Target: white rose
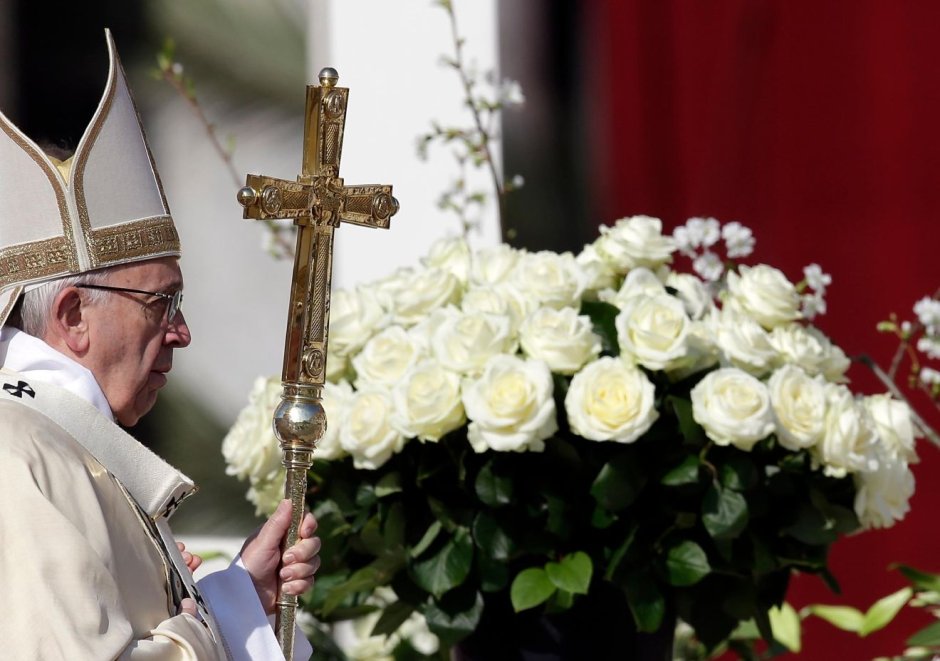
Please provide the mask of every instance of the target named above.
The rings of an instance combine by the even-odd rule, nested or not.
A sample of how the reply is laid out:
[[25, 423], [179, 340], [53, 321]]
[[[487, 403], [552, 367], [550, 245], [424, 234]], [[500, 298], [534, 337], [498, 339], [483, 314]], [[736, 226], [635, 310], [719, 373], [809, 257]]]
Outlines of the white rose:
[[520, 332], [520, 343], [525, 354], [532, 358], [544, 361], [554, 373], [572, 375], [585, 364], [598, 356], [601, 350], [600, 337], [594, 333], [590, 317], [578, 314], [573, 308], [554, 309], [545, 307], [534, 312], [522, 325]]
[[475, 451], [479, 453], [489, 450], [502, 451], [544, 451], [544, 441], [558, 430], [553, 393], [552, 373], [542, 361], [524, 360], [512, 356], [498, 355], [489, 361], [481, 377], [475, 380], [465, 380], [462, 389], [464, 406], [471, 421], [468, 427], [468, 440]]
[[630, 299], [615, 319], [615, 327], [622, 357], [630, 362], [641, 364], [649, 369], [658, 370], [668, 369], [679, 364], [688, 354], [688, 344], [687, 339], [691, 323], [680, 300], [668, 294], [664, 293], [653, 297], [635, 297]]
[[509, 277], [509, 284], [520, 292], [522, 296], [533, 301], [536, 305], [557, 308], [579, 306], [587, 280], [571, 253], [558, 254], [550, 251], [543, 251], [536, 253], [527, 253], [522, 255]]
[[608, 302], [620, 308], [626, 307], [632, 299], [639, 297], [653, 297], [666, 294], [666, 288], [656, 275], [647, 268], [640, 267], [632, 270], [628, 273], [619, 290], [615, 294], [610, 290], [600, 291], [599, 298], [603, 301]]
[[333, 348], [333, 343], [329, 340], [327, 348], [326, 375], [326, 380], [333, 383], [337, 383], [344, 379], [348, 376], [350, 361], [349, 357], [344, 355], [338, 355]]
[[820, 341], [821, 337], [820, 333], [811, 333], [809, 328], [797, 323], [790, 323], [775, 327], [770, 333], [770, 342], [780, 355], [781, 360], [802, 367], [805, 372], [813, 376], [823, 373], [823, 369], [830, 352], [827, 346]]
[[504, 281], [516, 265], [522, 252], [506, 244], [500, 244], [493, 247], [475, 252], [472, 257], [470, 278], [472, 282], [483, 285], [495, 285]]
[[375, 386], [366, 386], [353, 394], [348, 401], [345, 418], [340, 429], [340, 442], [343, 449], [352, 456], [355, 467], [361, 469], [376, 470], [388, 461], [392, 455], [403, 450], [405, 438], [391, 423], [394, 405], [391, 397], [386, 390]]
[[769, 330], [775, 327], [799, 318], [800, 297], [795, 288], [780, 270], [761, 264], [753, 267], [739, 266], [739, 274], [729, 270], [727, 278], [729, 296], [728, 304], [737, 310], [753, 318], [765, 328]]
[[693, 374], [707, 370], [719, 364], [719, 352], [714, 343], [714, 336], [710, 325], [704, 320], [694, 320], [690, 322], [688, 333], [686, 337], [686, 354], [681, 358], [670, 362], [667, 371], [669, 378], [672, 382], [677, 382]]
[[258, 377], [254, 382], [247, 405], [238, 415], [234, 424], [225, 437], [222, 443], [222, 453], [227, 463], [226, 474], [237, 476], [241, 480], [248, 479], [252, 482], [271, 478], [281, 466], [281, 452], [273, 428], [273, 413], [280, 401], [281, 383], [279, 378], [270, 378]]
[[255, 515], [260, 516], [271, 516], [285, 496], [286, 471], [282, 468], [275, 473], [265, 478], [253, 481], [246, 495], [246, 499], [255, 506]]
[[704, 283], [696, 276], [686, 273], [678, 273], [670, 271], [666, 278], [665, 284], [675, 289], [683, 302], [690, 319], [697, 320], [703, 319], [714, 307], [714, 301], [712, 295]]
[[514, 333], [528, 315], [534, 308], [534, 303], [522, 297], [516, 289], [506, 285], [486, 285], [472, 287], [466, 292], [461, 302], [461, 310], [468, 313], [483, 313], [509, 317]]
[[750, 451], [757, 442], [767, 437], [775, 429], [768, 388], [761, 381], [737, 368], [721, 368], [706, 375], [691, 391], [691, 399], [693, 407], [693, 417], [705, 430], [708, 436], [718, 445], [732, 445], [744, 451]]
[[821, 378], [812, 378], [801, 369], [793, 365], [786, 365], [774, 372], [768, 382], [773, 410], [777, 425], [777, 438], [781, 445], [789, 450], [796, 451], [816, 445], [823, 437], [826, 412], [826, 394], [825, 385]]
[[825, 420], [825, 429], [822, 440], [814, 448], [817, 458], [822, 464], [826, 475], [842, 478], [849, 473], [861, 471], [872, 471], [878, 469], [877, 444], [877, 435], [873, 421], [862, 403], [856, 400], [851, 392], [843, 385], [826, 384], [827, 402], [827, 414]]
[[712, 331], [715, 343], [721, 354], [723, 363], [732, 365], [757, 376], [762, 376], [772, 369], [778, 357], [777, 351], [771, 343], [769, 333], [751, 317], [727, 308], [718, 313], [711, 315], [709, 324]]
[[393, 322], [406, 327], [414, 325], [426, 317], [432, 311], [450, 304], [458, 304], [461, 294], [461, 285], [458, 279], [451, 273], [437, 269], [429, 269], [405, 275], [385, 282], [380, 286], [379, 291], [387, 296], [383, 304], [392, 311]]
[[392, 394], [395, 407], [394, 423], [403, 434], [409, 437], [416, 437], [423, 441], [436, 441], [449, 432], [461, 426], [466, 420], [460, 394], [460, 376], [453, 372], [445, 369], [437, 362], [432, 360], [425, 360], [413, 367], [394, 388]]
[[354, 290], [339, 290], [333, 293], [330, 300], [329, 347], [336, 355], [345, 357], [350, 356], [360, 349], [368, 339], [386, 325], [388, 314], [381, 304], [374, 290], [367, 288], [358, 288]]
[[614, 357], [602, 357], [587, 366], [572, 378], [565, 400], [565, 406], [571, 430], [588, 440], [632, 443], [644, 434], [658, 418], [659, 414], [654, 405], [655, 390], [653, 385], [641, 370]]
[[333, 461], [346, 455], [339, 441], [339, 430], [345, 417], [347, 404], [353, 394], [353, 389], [348, 382], [343, 381], [339, 383], [324, 383], [322, 405], [327, 417], [327, 427], [321, 439], [317, 442], [315, 455], [315, 459]]
[[896, 458], [881, 461], [877, 470], [870, 472], [859, 472], [854, 475], [856, 490], [854, 509], [864, 529], [879, 528], [889, 528], [897, 521], [902, 520], [910, 509], [909, 501], [915, 491], [915, 478], [905, 461]]
[[438, 269], [452, 274], [462, 283], [466, 283], [469, 277], [471, 262], [471, 250], [465, 238], [461, 237], [446, 237], [433, 242], [428, 254], [422, 261], [426, 267]]
[[662, 235], [662, 223], [660, 219], [641, 215], [619, 219], [612, 227], [601, 226], [601, 236], [594, 244], [599, 254], [619, 273], [625, 273], [633, 268], [642, 267], [655, 268], [670, 261], [675, 248], [675, 242], [671, 237]]
[[453, 307], [438, 311], [430, 318], [433, 329], [431, 337], [431, 350], [439, 362], [446, 368], [462, 374], [479, 374], [492, 356], [506, 353], [511, 354], [516, 352], [517, 342], [513, 334], [509, 317], [487, 314], [462, 312]]
[[399, 326], [390, 326], [371, 338], [359, 353], [353, 358], [352, 363], [356, 373], [356, 387], [369, 383], [387, 386], [392, 386], [415, 364], [426, 355], [424, 349], [418, 338]]
[[864, 404], [873, 422], [881, 443], [882, 454], [891, 459], [899, 459], [908, 463], [916, 463], [918, 459], [915, 449], [915, 430], [911, 417], [911, 410], [907, 403], [893, 398], [887, 394], [879, 394], [864, 398]]
[[602, 258], [593, 244], [587, 244], [576, 257], [576, 261], [586, 277], [586, 292], [594, 296], [600, 291], [613, 288], [616, 284], [617, 274], [606, 260]]

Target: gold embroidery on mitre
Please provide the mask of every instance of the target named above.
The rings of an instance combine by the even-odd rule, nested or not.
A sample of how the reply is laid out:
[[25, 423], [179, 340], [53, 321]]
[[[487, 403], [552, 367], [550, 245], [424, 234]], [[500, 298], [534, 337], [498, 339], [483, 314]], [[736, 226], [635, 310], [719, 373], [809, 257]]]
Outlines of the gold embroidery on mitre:
[[20, 244], [0, 250], [0, 288], [17, 283], [24, 283], [54, 276], [69, 274], [75, 270], [72, 252], [65, 237], [54, 237], [54, 238]]
[[90, 255], [93, 262], [101, 267], [132, 260], [137, 261], [148, 257], [180, 251], [180, 243], [178, 233], [169, 215], [154, 217], [93, 230], [90, 237]]

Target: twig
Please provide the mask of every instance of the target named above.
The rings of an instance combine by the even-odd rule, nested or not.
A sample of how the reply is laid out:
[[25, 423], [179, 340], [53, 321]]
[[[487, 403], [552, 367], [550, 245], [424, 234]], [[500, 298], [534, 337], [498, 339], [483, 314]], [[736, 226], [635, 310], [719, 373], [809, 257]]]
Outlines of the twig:
[[894, 381], [871, 357], [866, 354], [862, 354], [854, 358], [857, 362], [861, 363], [868, 367], [889, 391], [894, 397], [908, 404], [912, 421], [915, 425], [932, 444], [940, 449], [940, 435], [921, 417], [910, 403], [908, 399], [900, 390]]

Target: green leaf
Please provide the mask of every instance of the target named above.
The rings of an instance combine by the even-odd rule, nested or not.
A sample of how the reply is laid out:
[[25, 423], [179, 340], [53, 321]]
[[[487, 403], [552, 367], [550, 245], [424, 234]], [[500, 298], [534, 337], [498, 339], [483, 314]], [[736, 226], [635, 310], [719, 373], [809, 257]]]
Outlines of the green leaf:
[[371, 594], [379, 586], [388, 584], [394, 575], [403, 565], [403, 559], [400, 554], [389, 553], [378, 558], [370, 564], [357, 571], [345, 581], [330, 590], [324, 601], [323, 612], [327, 616], [350, 596], [357, 593]]
[[412, 562], [411, 570], [416, 583], [430, 593], [438, 597], [462, 583], [469, 573], [472, 565], [473, 555], [473, 544], [471, 536], [468, 530], [464, 528], [458, 528], [453, 536], [443, 544], [439, 550], [428, 558]]
[[559, 562], [549, 562], [544, 566], [549, 579], [558, 589], [567, 591], [576, 594], [587, 594], [593, 572], [593, 563], [587, 553], [579, 551], [566, 556]]
[[432, 603], [425, 607], [424, 612], [429, 629], [446, 645], [452, 645], [476, 630], [483, 611], [484, 603], [481, 595], [473, 591], [469, 600], [464, 597], [456, 601], [446, 598], [442, 600], [440, 604]]
[[556, 586], [551, 582], [545, 569], [534, 567], [523, 570], [518, 574], [511, 584], [510, 593], [511, 600], [514, 610], [518, 612], [537, 606], [547, 601], [556, 590]]
[[696, 456], [686, 456], [684, 460], [679, 465], [672, 469], [661, 479], [661, 483], [666, 486], [679, 486], [697, 483], [699, 478], [700, 462]]
[[798, 613], [789, 603], [785, 602], [780, 606], [771, 608], [768, 613], [771, 629], [774, 639], [787, 648], [790, 652], [797, 653], [801, 652], [801, 621]]
[[737, 452], [725, 458], [719, 468], [720, 482], [723, 487], [737, 491], [744, 491], [752, 487], [757, 481], [757, 472], [750, 454]]
[[380, 499], [402, 491], [401, 480], [401, 475], [397, 472], [386, 473], [376, 484], [375, 489], [375, 496]]
[[940, 646], [940, 621], [937, 621], [918, 631], [905, 642], [909, 646], [914, 646], [933, 647]]
[[913, 590], [908, 586], [894, 593], [878, 600], [869, 608], [859, 629], [858, 634], [863, 637], [873, 632], [881, 629], [891, 622], [898, 613], [907, 603], [913, 595]]
[[384, 542], [387, 548], [402, 547], [405, 542], [405, 517], [403, 504], [399, 502], [395, 502], [388, 510], [384, 520], [383, 529]]
[[497, 507], [508, 504], [512, 501], [513, 481], [511, 477], [497, 475], [492, 468], [494, 463], [491, 459], [484, 465], [477, 476], [475, 483], [475, 490], [479, 498], [483, 503], [492, 507]]
[[748, 512], [747, 503], [743, 495], [730, 489], [724, 489], [712, 484], [704, 498], [702, 509], [702, 523], [711, 536], [716, 539], [732, 539], [737, 537], [746, 527], [748, 520]]
[[503, 590], [507, 585], [509, 581], [509, 570], [507, 564], [504, 562], [496, 560], [484, 553], [478, 553], [476, 556], [476, 563], [480, 579], [480, 589], [485, 592], [495, 592]]
[[678, 586], [687, 586], [696, 584], [712, 570], [705, 552], [697, 543], [686, 539], [668, 550], [666, 562], [666, 570], [670, 585]]
[[639, 527], [639, 524], [634, 524], [625, 538], [623, 542], [614, 552], [611, 556], [608, 562], [604, 577], [605, 581], [613, 582], [620, 569], [621, 564], [624, 560], [632, 545]]
[[940, 574], [936, 574], [928, 573], [906, 565], [900, 564], [895, 566], [912, 584], [918, 591], [931, 591], [940, 592]]
[[643, 572], [628, 575], [624, 589], [628, 603], [638, 631], [650, 633], [660, 630], [665, 613], [665, 599], [649, 572]]
[[690, 399], [683, 398], [675, 396], [670, 396], [666, 399], [671, 404], [679, 424], [679, 430], [685, 441], [699, 445], [703, 444], [706, 440], [706, 436], [702, 427], [695, 422], [692, 412], [692, 405]]
[[507, 560], [512, 552], [514, 547], [512, 540], [494, 518], [485, 512], [481, 512], [474, 521], [473, 528], [473, 537], [478, 548], [486, 550], [486, 554], [496, 560]]
[[604, 352], [615, 356], [620, 354], [615, 321], [620, 309], [608, 303], [596, 301], [583, 301], [581, 307], [581, 314], [589, 316], [592, 322], [594, 332], [600, 336]]
[[808, 605], [804, 610], [809, 613], [826, 621], [838, 628], [850, 632], [857, 633], [861, 628], [865, 618], [864, 614], [860, 611], [854, 608], [846, 606], [828, 605], [820, 605]]
[[402, 601], [397, 601], [385, 607], [380, 617], [373, 627], [370, 636], [387, 635], [391, 634], [397, 631], [402, 624], [408, 619], [415, 610], [414, 606]]
[[442, 525], [439, 520], [435, 520], [429, 527], [417, 544], [411, 549], [410, 554], [411, 558], [416, 558], [426, 551], [438, 536], [442, 529]]
[[648, 479], [640, 472], [633, 454], [629, 452], [624, 452], [603, 466], [591, 487], [591, 493], [598, 503], [610, 511], [618, 511], [627, 507], [636, 499]]

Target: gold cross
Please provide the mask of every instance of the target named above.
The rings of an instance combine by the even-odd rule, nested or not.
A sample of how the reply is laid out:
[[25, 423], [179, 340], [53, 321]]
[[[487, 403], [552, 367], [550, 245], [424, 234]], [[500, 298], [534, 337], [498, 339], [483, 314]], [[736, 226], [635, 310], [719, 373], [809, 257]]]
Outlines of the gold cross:
[[[244, 218], [263, 220], [292, 218], [298, 227], [282, 375], [282, 398], [274, 417], [275, 432], [279, 440], [287, 472], [285, 492], [292, 502], [292, 521], [283, 545], [288, 548], [297, 541], [304, 510], [307, 471], [312, 465], [314, 447], [326, 430], [326, 417], [321, 404], [326, 371], [332, 265], [333, 232], [343, 222], [372, 227], [388, 228], [391, 216], [399, 210], [390, 185], [345, 186], [339, 172], [349, 88], [335, 87], [339, 75], [333, 68], [324, 68], [319, 75], [320, 85], [307, 86], [302, 172], [295, 182], [261, 175], [248, 175], [245, 187], [238, 192], [237, 199], [244, 208]], [[276, 633], [286, 659], [292, 659], [296, 596], [279, 594]]]

